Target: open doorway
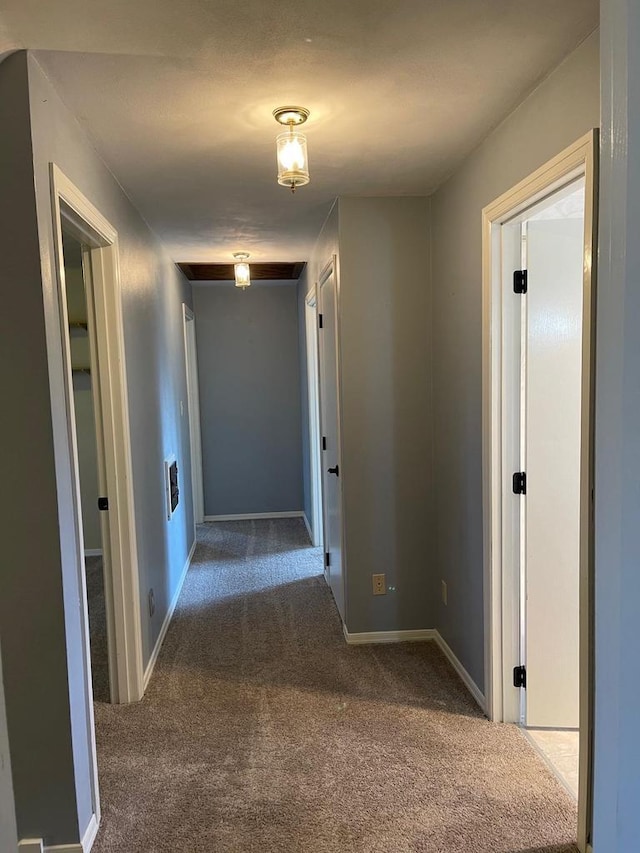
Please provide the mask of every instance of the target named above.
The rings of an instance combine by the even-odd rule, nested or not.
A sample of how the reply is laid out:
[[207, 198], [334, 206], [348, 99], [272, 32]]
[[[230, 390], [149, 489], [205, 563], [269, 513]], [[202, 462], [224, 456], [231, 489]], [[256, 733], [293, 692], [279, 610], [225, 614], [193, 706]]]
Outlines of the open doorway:
[[187, 402], [189, 423], [191, 474], [194, 515], [194, 525], [204, 522], [204, 499], [202, 465], [202, 452], [199, 393], [195, 323], [194, 312], [183, 302], [183, 322], [187, 391]]
[[573, 795], [577, 798], [579, 769], [579, 711], [580, 479], [584, 222], [585, 204], [585, 178], [583, 174], [502, 225], [502, 268], [517, 270], [515, 288], [520, 291], [520, 315], [513, 339], [521, 382], [510, 391], [520, 412], [517, 434], [513, 436], [518, 481], [512, 480], [513, 500], [519, 502], [519, 608], [520, 658], [515, 670], [515, 681], [520, 683], [520, 722], [534, 744]]
[[66, 303], [71, 365], [79, 482], [89, 625], [91, 668], [94, 701], [110, 702], [112, 694], [109, 660], [109, 643], [111, 639], [113, 655], [112, 601], [107, 606], [105, 576], [110, 580], [108, 513], [104, 502], [106, 498], [106, 478], [96, 351], [95, 326], [91, 286], [87, 287], [91, 264], [90, 250], [63, 227], [62, 232]]
[[[124, 344], [117, 231], [53, 163], [51, 173], [58, 298], [64, 369], [71, 476], [74, 483], [75, 535], [79, 571], [84, 575], [85, 559], [85, 540], [74, 379], [81, 366], [90, 377], [96, 442], [97, 477], [100, 507], [100, 524], [110, 694], [111, 702], [125, 703], [140, 700], [144, 694], [139, 586]], [[80, 323], [70, 329], [69, 308], [75, 309], [67, 294], [66, 266], [78, 266], [77, 255], [81, 256], [81, 265], [75, 276], [77, 293], [84, 296], [87, 318], [86, 331]], [[88, 609], [81, 614], [86, 627], [87, 697], [92, 699]], [[90, 720], [89, 730], [93, 736], [93, 724]], [[85, 577], [80, 587], [86, 591]]]
[[[117, 232], [53, 163], [51, 167], [52, 221], [55, 250], [54, 254], [67, 431], [69, 472], [72, 489], [75, 563], [65, 567], [63, 582], [75, 572], [70, 606], [76, 606], [82, 633], [82, 673], [74, 673], [84, 684], [83, 723], [78, 729], [91, 766], [91, 806], [93, 814], [83, 842], [88, 850], [98, 829], [100, 818], [97, 753], [95, 736], [93, 683], [94, 677], [101, 697], [120, 703], [139, 701], [144, 694], [140, 603], [125, 360], [119, 272]], [[101, 566], [89, 579], [89, 594], [104, 602], [104, 613], [100, 615], [96, 601], [91, 619], [87, 595], [86, 559], [101, 557]], [[100, 504], [99, 525], [95, 525], [93, 499], [97, 487]], [[96, 461], [96, 469], [82, 462], [85, 453]], [[89, 426], [93, 426], [94, 447]]]
[[323, 269], [318, 284], [319, 312], [318, 316], [319, 342], [320, 408], [321, 412], [323, 521], [325, 558], [325, 577], [331, 589], [339, 613], [344, 623], [346, 612], [346, 600], [343, 555], [343, 526], [341, 466], [340, 395], [340, 372], [338, 318], [338, 285], [336, 273], [336, 259], [334, 255]]
[[492, 719], [519, 724], [551, 768], [578, 800], [578, 846], [585, 852], [590, 838], [593, 674], [592, 653], [592, 456], [594, 272], [591, 266], [595, 241], [595, 176], [596, 132], [575, 144], [484, 210], [484, 470], [487, 711]]

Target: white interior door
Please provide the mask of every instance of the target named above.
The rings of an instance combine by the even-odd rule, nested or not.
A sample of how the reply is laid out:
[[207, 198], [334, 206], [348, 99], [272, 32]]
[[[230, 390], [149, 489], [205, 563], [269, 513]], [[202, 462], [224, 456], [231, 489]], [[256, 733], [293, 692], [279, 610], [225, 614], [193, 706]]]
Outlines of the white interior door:
[[520, 583], [520, 568], [523, 557], [521, 548], [523, 518], [522, 507], [512, 494], [511, 479], [513, 471], [522, 470], [521, 435], [522, 407], [518, 395], [508, 393], [507, 389], [520, 389], [522, 381], [522, 353], [521, 349], [523, 306], [522, 298], [513, 294], [513, 272], [523, 267], [522, 223], [518, 220], [503, 225], [501, 229], [501, 286], [504, 294], [502, 323], [504, 352], [510, 354], [503, 361], [505, 391], [503, 401], [504, 409], [502, 414], [504, 425], [500, 464], [505, 486], [501, 493], [503, 526], [501, 533], [501, 563], [510, 569], [503, 599], [502, 628], [502, 642], [504, 649], [518, 649], [518, 661], [505, 654], [502, 685], [504, 715], [506, 720], [521, 721], [521, 692], [513, 688], [513, 666], [522, 662], [521, 633], [523, 590]]
[[311, 480], [310, 484], [311, 510], [312, 544], [318, 548], [323, 545], [322, 513], [322, 461], [320, 423], [319, 392], [318, 335], [317, 290], [315, 286], [306, 298], [305, 309], [308, 400], [310, 470]]
[[582, 373], [582, 325], [584, 218], [573, 214], [573, 218], [530, 218], [526, 223], [526, 246], [528, 277], [524, 357], [524, 468], [526, 476], [524, 539], [524, 656], [526, 665], [525, 724], [530, 727], [578, 728], [580, 713], [580, 628], [579, 624]]
[[338, 312], [335, 270], [333, 261], [319, 279], [319, 318], [322, 324], [319, 333], [321, 396], [321, 421], [323, 438], [322, 469], [324, 516], [325, 574], [343, 621], [345, 616], [345, 599], [342, 554], [342, 515], [341, 464], [339, 418], [339, 401], [338, 322]]

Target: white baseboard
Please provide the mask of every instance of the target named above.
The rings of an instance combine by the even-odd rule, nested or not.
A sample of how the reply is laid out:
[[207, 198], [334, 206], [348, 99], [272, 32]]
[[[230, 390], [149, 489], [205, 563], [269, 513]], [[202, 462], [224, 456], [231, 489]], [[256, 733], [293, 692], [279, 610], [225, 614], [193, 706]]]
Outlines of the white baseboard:
[[195, 538], [189, 553], [175, 592], [160, 630], [159, 634], [149, 661], [145, 670], [143, 686], [145, 693], [152, 675], [159, 654], [172, 618], [188, 571], [196, 548], [196, 541]]
[[435, 630], [434, 640], [462, 681], [471, 695], [479, 706], [483, 713], [486, 713], [486, 700], [484, 695], [450, 647], [437, 630]]
[[18, 853], [86, 853], [81, 843], [71, 844], [68, 845], [44, 846], [42, 839], [24, 839], [19, 842], [18, 847]]
[[99, 828], [99, 823], [95, 814], [91, 816], [91, 820], [82, 838], [81, 849], [83, 853], [90, 853], [96, 838]]
[[484, 695], [437, 629], [423, 629], [411, 630], [349, 633], [343, 622], [343, 630], [347, 644], [369, 644], [426, 641], [431, 641], [436, 643], [482, 711], [486, 714], [486, 701]]
[[311, 526], [306, 514], [307, 513], [303, 513], [302, 517], [309, 535], [310, 540], [313, 546], [314, 542], [314, 538]]
[[101, 549], [85, 549], [84, 553], [85, 557], [103, 556], [103, 550]]
[[293, 518], [304, 517], [303, 511], [291, 511], [289, 512], [259, 513], [220, 515], [205, 515], [204, 522], [231, 521], [260, 519]]
[[390, 643], [417, 641], [427, 641], [435, 639], [435, 629], [429, 629], [408, 630], [394, 631], [367, 632], [359, 633], [349, 633], [343, 623], [343, 630], [347, 644], [367, 644]]

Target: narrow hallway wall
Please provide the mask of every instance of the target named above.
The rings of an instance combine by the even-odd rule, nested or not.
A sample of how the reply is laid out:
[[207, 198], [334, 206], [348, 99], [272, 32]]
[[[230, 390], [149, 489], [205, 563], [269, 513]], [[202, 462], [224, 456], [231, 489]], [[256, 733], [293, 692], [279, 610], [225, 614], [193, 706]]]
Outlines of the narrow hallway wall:
[[[339, 302], [339, 338], [341, 354], [341, 403], [343, 514], [345, 535], [343, 550], [347, 578], [346, 627], [351, 634], [433, 628], [433, 513], [431, 355], [431, 302], [429, 246], [430, 202], [424, 197], [402, 198], [338, 198], [320, 235], [300, 288], [299, 301], [314, 286], [332, 255], [337, 255]], [[387, 595], [372, 596], [372, 573], [386, 574]]]
[[[3, 539], [3, 592], [0, 598], [0, 622], [7, 711], [19, 837], [45, 837], [49, 845], [78, 844], [91, 820], [91, 772], [83, 625], [81, 615], [83, 572], [75, 550], [73, 480], [67, 432], [59, 310], [55, 277], [49, 168], [53, 161], [118, 230], [130, 417], [144, 662], [149, 660], [187, 559], [194, 536], [186, 417], [180, 417], [180, 402], [186, 400], [181, 302], [191, 303], [191, 288], [151, 233], [32, 55], [20, 51], [0, 63], [0, 114], [3, 126], [0, 178], [3, 198], [0, 246], [1, 280], [13, 282], [4, 292], [2, 380], [6, 417], [2, 433], [11, 449], [5, 471], [13, 486], [2, 503], [6, 533]], [[175, 452], [182, 474], [181, 505], [172, 522], [166, 522], [163, 459]], [[146, 598], [152, 586], [155, 592], [156, 612], [150, 617]]]

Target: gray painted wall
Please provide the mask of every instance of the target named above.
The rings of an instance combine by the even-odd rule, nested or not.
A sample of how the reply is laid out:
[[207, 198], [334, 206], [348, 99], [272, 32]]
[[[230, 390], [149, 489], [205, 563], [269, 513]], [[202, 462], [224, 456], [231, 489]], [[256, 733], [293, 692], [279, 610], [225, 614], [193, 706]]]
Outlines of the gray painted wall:
[[[431, 296], [429, 284], [429, 201], [424, 198], [340, 198], [339, 205], [340, 277], [340, 333], [342, 384], [342, 435], [344, 512], [348, 530], [346, 541], [347, 579], [347, 625], [350, 632], [414, 629], [433, 626], [431, 578], [434, 548], [433, 511], [431, 360]], [[385, 573], [390, 590], [386, 596], [373, 597], [371, 574]]]
[[602, 0], [602, 132], [600, 206], [600, 243], [597, 330], [595, 515], [596, 645], [594, 850], [598, 853], [633, 853], [638, 850], [640, 834], [640, 729], [638, 725], [640, 689], [638, 658], [638, 616], [640, 609], [640, 400], [638, 378], [640, 371], [640, 242], [637, 235], [640, 216], [640, 7], [636, 0]]
[[[4, 294], [0, 339], [8, 354], [0, 359], [3, 398], [12, 402], [3, 409], [3, 440], [12, 450], [5, 463], [12, 491], [3, 493], [2, 510], [7, 532], [3, 542], [3, 594], [0, 600], [0, 623], [8, 718], [19, 834], [45, 838], [50, 845], [78, 842], [90, 819], [88, 742], [82, 649], [82, 623], [79, 607], [82, 567], [76, 564], [73, 536], [72, 484], [63, 390], [63, 371], [53, 265], [49, 162], [55, 162], [118, 230], [125, 330], [141, 599], [145, 605], [149, 586], [155, 589], [156, 613], [152, 620], [142, 606], [144, 657], [148, 660], [193, 541], [187, 421], [180, 417], [180, 400], [186, 400], [181, 302], [190, 300], [190, 288], [132, 206], [42, 72], [34, 58], [18, 52], [0, 64], [0, 119], [5, 130], [0, 141], [0, 184], [3, 199], [0, 244], [2, 279], [14, 283]], [[173, 451], [181, 462], [183, 504], [171, 523], [164, 520], [163, 458]]]
[[[482, 298], [481, 209], [599, 123], [599, 49], [597, 32], [572, 53], [485, 141], [432, 197], [434, 394], [435, 428], [435, 478], [438, 570], [433, 577], [433, 594], [437, 603], [436, 626], [478, 685], [484, 685], [483, 554], [482, 531]], [[441, 604], [438, 587], [441, 578], [448, 583], [448, 607]]]
[[3, 520], [2, 591], [0, 598], [0, 628], [6, 705], [18, 823], [22, 835], [36, 836], [45, 830], [60, 841], [73, 841], [79, 838], [73, 759], [70, 737], [71, 715], [68, 688], [59, 527], [44, 312], [34, 188], [26, 54], [13, 54], [0, 65], [0, 173], [0, 260], [3, 282], [12, 282], [12, 287], [3, 288], [4, 309], [0, 314], [0, 386], [5, 403], [0, 414], [3, 445], [12, 449], [4, 457], [4, 474], [12, 489], [0, 489], [0, 516]]
[[[434, 552], [433, 515], [431, 364], [431, 297], [428, 279], [429, 259], [429, 201], [424, 198], [340, 198], [329, 217], [313, 253], [305, 283], [301, 282], [301, 293], [312, 286], [332, 254], [338, 254], [340, 322], [342, 415], [342, 469], [345, 535], [344, 550], [347, 579], [346, 624], [350, 632], [432, 628], [431, 556]], [[390, 592], [385, 596], [373, 597], [371, 574], [385, 572]]]
[[194, 286], [194, 305], [198, 359], [205, 508], [206, 515], [302, 511], [301, 413], [296, 282], [262, 284], [257, 282], [243, 292], [230, 283]]

